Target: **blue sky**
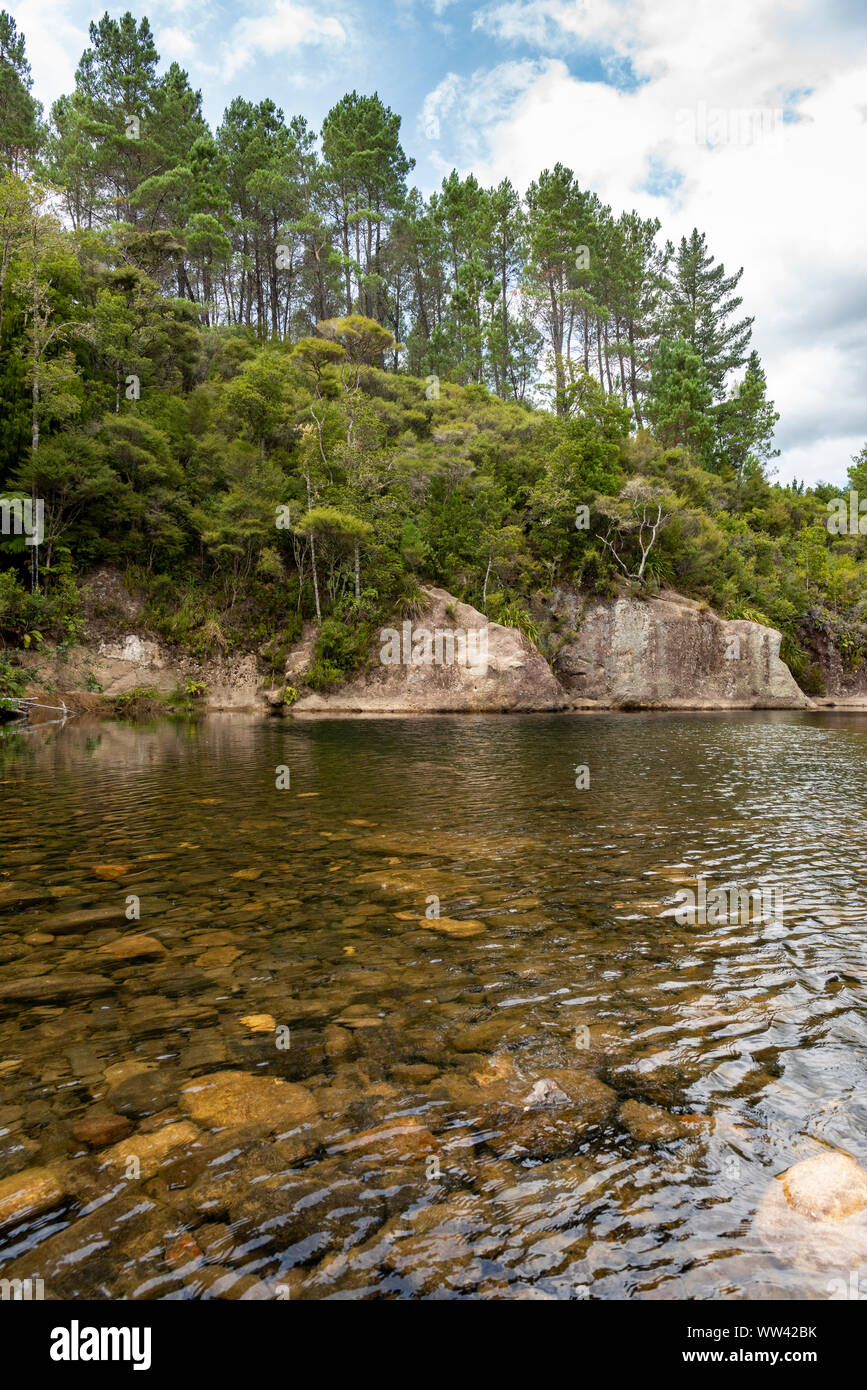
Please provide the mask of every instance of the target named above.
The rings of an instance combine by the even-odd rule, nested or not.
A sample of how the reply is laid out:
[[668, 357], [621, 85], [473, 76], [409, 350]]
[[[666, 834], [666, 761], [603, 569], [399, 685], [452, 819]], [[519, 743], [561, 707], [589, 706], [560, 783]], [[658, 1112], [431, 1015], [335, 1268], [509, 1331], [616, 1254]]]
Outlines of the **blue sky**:
[[[867, 440], [867, 285], [864, 249], [867, 207], [867, 7], [863, 0], [654, 0], [251, 0], [158, 0], [150, 4], [108, 6], [109, 13], [148, 14], [164, 61], [178, 60], [202, 90], [206, 114], [215, 125], [232, 96], [273, 97], [289, 114], [303, 113], [314, 126], [346, 90], [374, 91], [403, 118], [403, 147], [417, 160], [413, 180], [428, 193], [453, 166], [493, 183], [508, 175], [521, 189], [544, 167], [561, 160], [618, 212], [630, 206], [660, 218], [664, 235], [676, 239], [698, 225], [728, 271], [745, 266], [741, 289], [780, 418], [778, 478], [843, 481], [850, 458]], [[46, 105], [72, 86], [75, 66], [87, 41], [87, 23], [106, 7], [88, 0], [3, 0], [26, 34], [37, 94]]]
[[217, 0], [153, 0], [149, 3], [109, 5], [92, 0], [4, 0], [27, 36], [38, 96], [47, 104], [72, 85], [76, 62], [87, 42], [88, 23], [105, 11], [115, 17], [127, 10], [150, 19], [164, 64], [178, 60], [202, 92], [206, 117], [215, 126], [230, 100], [238, 94], [255, 101], [270, 95], [288, 114], [302, 113], [317, 128], [330, 107], [348, 90], [376, 91], [403, 118], [404, 145], [416, 160], [415, 181], [426, 193], [439, 184], [444, 164], [458, 163], [463, 151], [449, 137], [459, 132], [441, 120], [437, 137], [425, 112], [425, 99], [449, 75], [465, 81], [503, 61], [513, 65], [519, 81], [542, 53], [557, 52], [576, 81], [608, 84], [621, 91], [633, 90], [637, 83], [630, 61], [603, 43], [566, 44], [553, 33], [542, 40], [531, 31], [505, 34], [490, 20], [500, 7], [467, 5], [458, 0], [254, 0], [249, 5]]

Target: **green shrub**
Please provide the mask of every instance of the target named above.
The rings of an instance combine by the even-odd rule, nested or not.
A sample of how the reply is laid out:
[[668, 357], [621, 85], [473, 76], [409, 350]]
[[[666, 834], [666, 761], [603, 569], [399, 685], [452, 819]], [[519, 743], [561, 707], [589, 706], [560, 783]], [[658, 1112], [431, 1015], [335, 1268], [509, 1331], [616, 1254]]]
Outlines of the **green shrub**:
[[165, 712], [165, 698], [155, 687], [136, 687], [116, 697], [112, 701], [114, 714], [118, 718], [138, 719]]
[[369, 635], [365, 625], [355, 628], [337, 619], [326, 619], [321, 626], [317, 647], [318, 652], [326, 659], [330, 660], [345, 670], [351, 670], [366, 651]]
[[40, 591], [30, 593], [12, 570], [0, 572], [0, 639], [25, 648], [40, 646], [44, 642], [46, 633], [64, 640], [74, 640], [77, 634], [77, 590], [72, 580], [67, 580], [48, 596]]
[[798, 682], [804, 693], [810, 696], [823, 696], [827, 690], [825, 674], [819, 663], [813, 662], [806, 666]]
[[510, 601], [504, 605], [498, 620], [502, 625], [518, 629], [529, 641], [538, 646], [540, 641], [540, 630], [539, 625], [524, 606], [515, 601]]
[[23, 696], [26, 686], [26, 674], [23, 670], [13, 667], [8, 659], [4, 654], [0, 652], [0, 696], [16, 698]]
[[339, 684], [345, 679], [345, 673], [333, 663], [321, 657], [314, 657], [305, 677], [306, 684], [313, 689], [321, 690], [330, 688]]

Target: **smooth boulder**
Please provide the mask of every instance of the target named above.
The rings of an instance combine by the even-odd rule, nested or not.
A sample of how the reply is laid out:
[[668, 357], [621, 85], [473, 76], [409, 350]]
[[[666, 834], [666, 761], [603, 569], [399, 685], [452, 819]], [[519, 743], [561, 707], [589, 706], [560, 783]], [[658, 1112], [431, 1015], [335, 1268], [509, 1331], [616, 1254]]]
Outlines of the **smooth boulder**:
[[793, 1266], [809, 1270], [847, 1270], [859, 1267], [867, 1261], [867, 1174], [851, 1156], [837, 1151], [828, 1151], [799, 1162], [775, 1178], [759, 1204], [755, 1219], [755, 1231], [762, 1243], [778, 1258]]
[[273, 1077], [253, 1075], [236, 1071], [224, 1071], [200, 1077], [185, 1087], [181, 1094], [182, 1106], [197, 1123], [212, 1129], [253, 1125], [265, 1125], [271, 1133], [284, 1132], [302, 1123], [308, 1123], [318, 1118], [319, 1112], [312, 1094], [305, 1087]]

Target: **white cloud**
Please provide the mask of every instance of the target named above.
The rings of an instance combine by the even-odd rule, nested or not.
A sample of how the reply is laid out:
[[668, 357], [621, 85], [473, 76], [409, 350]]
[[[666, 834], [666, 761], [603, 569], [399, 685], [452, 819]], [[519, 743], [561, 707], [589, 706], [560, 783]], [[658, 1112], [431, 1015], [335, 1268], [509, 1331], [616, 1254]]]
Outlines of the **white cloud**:
[[814, 437], [809, 444], [798, 445], [786, 450], [783, 456], [772, 464], [778, 470], [774, 480], [784, 484], [793, 481], [805, 482], [809, 486], [820, 482], [840, 484], [845, 484], [847, 470], [852, 460], [862, 449], [865, 441], [863, 432], [857, 435], [843, 436], [838, 434]]
[[[90, 45], [88, 29], [90, 19], [98, 16], [102, 7], [83, 0], [3, 0], [26, 39], [26, 49], [34, 79], [34, 92], [47, 109], [58, 96], [74, 90], [75, 72], [82, 54]], [[201, 59], [209, 46], [203, 36], [214, 22], [209, 0], [151, 0], [148, 11], [163, 67], [174, 60], [198, 69], [199, 73], [215, 72]], [[169, 21], [165, 26], [160, 20], [164, 12]]]
[[157, 35], [158, 50], [164, 62], [178, 61], [183, 62], [197, 56], [201, 51], [201, 42], [195, 38], [189, 30], [185, 30], [175, 27], [159, 28]]
[[257, 53], [273, 56], [279, 53], [292, 53], [306, 45], [343, 45], [347, 39], [346, 29], [337, 17], [320, 13], [314, 6], [298, 3], [293, 0], [273, 0], [270, 9], [256, 17], [245, 17], [234, 26], [229, 39], [223, 46], [224, 65], [223, 74], [227, 79], [253, 61]]
[[[570, 5], [558, 0], [512, 0], [477, 11], [473, 24], [487, 34], [564, 55], [571, 50], [628, 61], [635, 79], [622, 89], [603, 81], [579, 81], [561, 56], [504, 61], [464, 79], [451, 74], [426, 98], [425, 111], [439, 114], [444, 169], [454, 162], [490, 183], [507, 176], [520, 187], [560, 159], [617, 211], [631, 207], [660, 218], [663, 236], [678, 239], [697, 225], [729, 273], [744, 265], [742, 313], [755, 316], [754, 341], [763, 358], [778, 411], [779, 477], [844, 478], [855, 440], [867, 438], [867, 288], [863, 266], [863, 231], [867, 221], [867, 122], [862, 111], [867, 84], [867, 47], [854, 41], [844, 0], [831, 0], [827, 17], [799, 0], [730, 0], [726, 6], [689, 0], [593, 0]], [[690, 111], [715, 141], [712, 147], [682, 139]], [[671, 178], [647, 183], [652, 170]], [[766, 113], [763, 123], [748, 113]]]
[[78, 23], [69, 12], [70, 6], [54, 0], [5, 0], [4, 6], [15, 20], [19, 31], [25, 35], [27, 56], [34, 78], [34, 93], [48, 109], [57, 96], [73, 89], [75, 71], [82, 53], [88, 45], [88, 27], [86, 22]]

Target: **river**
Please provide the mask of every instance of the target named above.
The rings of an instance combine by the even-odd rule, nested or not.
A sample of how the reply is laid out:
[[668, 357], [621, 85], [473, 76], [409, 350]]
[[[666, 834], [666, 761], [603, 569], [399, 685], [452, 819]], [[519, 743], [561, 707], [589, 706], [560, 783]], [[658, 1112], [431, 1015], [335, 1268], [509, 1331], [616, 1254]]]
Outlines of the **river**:
[[38, 1196], [0, 1231], [0, 1273], [39, 1276], [56, 1296], [83, 1298], [825, 1298], [832, 1273], [765, 1239], [754, 1216], [777, 1173], [830, 1144], [867, 1163], [865, 980], [867, 720], [855, 714], [756, 712], [292, 720], [231, 716], [148, 725], [84, 724], [9, 736], [0, 745], [0, 1181], [20, 1176]]

